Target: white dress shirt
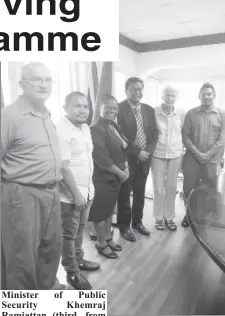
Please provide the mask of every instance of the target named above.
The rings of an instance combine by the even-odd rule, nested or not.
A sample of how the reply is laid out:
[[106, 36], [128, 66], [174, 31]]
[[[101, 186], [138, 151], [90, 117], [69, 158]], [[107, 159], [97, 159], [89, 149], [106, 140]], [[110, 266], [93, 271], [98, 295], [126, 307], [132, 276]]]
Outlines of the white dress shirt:
[[[57, 132], [59, 136], [60, 143], [61, 159], [69, 162], [68, 166], [72, 173], [79, 190], [86, 200], [92, 200], [94, 196], [94, 188], [92, 180], [93, 172], [93, 162], [92, 157], [93, 145], [89, 127], [87, 124], [82, 124], [80, 128], [78, 128], [72, 124], [65, 116], [56, 126]], [[74, 203], [73, 197], [63, 183], [61, 183], [60, 194], [60, 198], [61, 202], [70, 203]]]

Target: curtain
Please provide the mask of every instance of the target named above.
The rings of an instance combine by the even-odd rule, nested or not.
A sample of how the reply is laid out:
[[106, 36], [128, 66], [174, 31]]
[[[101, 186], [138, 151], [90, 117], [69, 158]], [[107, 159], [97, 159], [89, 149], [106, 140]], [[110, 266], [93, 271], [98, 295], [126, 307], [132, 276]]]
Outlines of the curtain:
[[[48, 61], [45, 64], [52, 72], [54, 82], [53, 89], [52, 93], [46, 104], [50, 111], [52, 115], [52, 120], [56, 123], [63, 117], [64, 113], [63, 107], [65, 98], [66, 95], [73, 91], [78, 90], [87, 95], [88, 79], [88, 63], [69, 62], [69, 61], [64, 62]], [[3, 63], [2, 68], [2, 80], [1, 85], [4, 91], [4, 100], [6, 105], [10, 104], [16, 100], [21, 93], [21, 91], [18, 83], [20, 79], [21, 70], [24, 64], [23, 62], [9, 62], [7, 63]]]
[[111, 62], [92, 62], [89, 68], [89, 76], [88, 97], [89, 103], [93, 113], [92, 114], [92, 119], [88, 119], [90, 120], [88, 121], [93, 123], [98, 119], [99, 115], [99, 107], [100, 99], [102, 94], [110, 94], [114, 95], [114, 64]]
[[0, 61], [0, 93], [1, 91], [0, 98], [1, 108], [5, 107], [4, 106], [4, 99], [3, 94], [2, 79], [2, 64]]
[[94, 110], [96, 106], [96, 102], [98, 87], [99, 82], [98, 79], [98, 73], [97, 66], [96, 62], [91, 62], [89, 66], [89, 80], [87, 96], [90, 110], [90, 113], [87, 124], [91, 125], [93, 119], [94, 111]]
[[[68, 61], [64, 62], [48, 61], [46, 64], [52, 72], [54, 83], [52, 93], [46, 104], [50, 111], [54, 122], [58, 122], [63, 117], [64, 113], [63, 107], [66, 95], [71, 92], [77, 90], [87, 95], [88, 100], [90, 107], [90, 114], [88, 122], [90, 124], [98, 118], [99, 114], [99, 102], [102, 94], [114, 94], [114, 64], [111, 62], [76, 62]], [[7, 105], [15, 101], [17, 97], [21, 94], [21, 91], [18, 83], [20, 79], [21, 70], [24, 64], [23, 62], [10, 62], [2, 64], [2, 78], [1, 87], [3, 87], [4, 93], [4, 100]], [[1, 105], [3, 100], [2, 98]]]
[[113, 84], [113, 63], [111, 62], [104, 62], [103, 64], [100, 78], [98, 88], [96, 100], [96, 105], [94, 113], [93, 121], [96, 121], [99, 117], [99, 108], [101, 96], [103, 94], [112, 94], [114, 93]]

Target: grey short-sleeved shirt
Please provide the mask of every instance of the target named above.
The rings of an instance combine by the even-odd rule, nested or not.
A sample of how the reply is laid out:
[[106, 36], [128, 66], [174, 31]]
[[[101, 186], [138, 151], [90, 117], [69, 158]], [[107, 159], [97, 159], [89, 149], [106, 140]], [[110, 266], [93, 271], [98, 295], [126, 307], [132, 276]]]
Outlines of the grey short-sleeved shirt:
[[2, 109], [1, 118], [1, 176], [4, 180], [28, 184], [47, 184], [60, 181], [62, 179], [61, 172], [61, 162], [58, 138], [54, 125], [50, 117], [49, 111], [44, 107], [43, 114], [35, 112], [29, 104], [20, 96], [16, 101], [16, 102]]

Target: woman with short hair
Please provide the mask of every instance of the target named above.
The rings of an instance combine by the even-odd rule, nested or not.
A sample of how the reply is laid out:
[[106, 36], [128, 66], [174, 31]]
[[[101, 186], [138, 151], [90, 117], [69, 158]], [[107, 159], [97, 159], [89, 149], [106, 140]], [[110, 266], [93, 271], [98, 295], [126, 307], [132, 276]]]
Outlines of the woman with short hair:
[[103, 95], [102, 97], [100, 109], [100, 117], [96, 123], [91, 127], [91, 131], [94, 148], [93, 152], [94, 168], [93, 182], [95, 187], [95, 195], [89, 216], [89, 221], [94, 223], [97, 239], [96, 248], [98, 253], [109, 259], [116, 259], [118, 256], [116, 252], [122, 250], [122, 247], [114, 242], [111, 235], [112, 216], [117, 200], [121, 184], [127, 180], [129, 176], [128, 164], [126, 158], [126, 152], [129, 146], [128, 142], [123, 137], [118, 126], [115, 122], [118, 112], [118, 102], [112, 95]]
[[163, 91], [162, 96], [163, 102], [160, 106], [155, 108], [155, 112], [158, 131], [158, 139], [155, 150], [152, 157], [151, 164], [152, 177], [153, 181], [154, 196], [153, 205], [154, 209], [155, 225], [156, 229], [161, 230], [165, 230], [165, 225], [170, 231], [174, 231], [178, 228], [174, 221], [175, 215], [175, 201], [177, 189], [177, 179], [180, 168], [181, 157], [183, 153], [182, 132], [182, 128], [185, 114], [183, 109], [175, 108], [175, 103], [177, 99], [177, 91], [168, 85]]

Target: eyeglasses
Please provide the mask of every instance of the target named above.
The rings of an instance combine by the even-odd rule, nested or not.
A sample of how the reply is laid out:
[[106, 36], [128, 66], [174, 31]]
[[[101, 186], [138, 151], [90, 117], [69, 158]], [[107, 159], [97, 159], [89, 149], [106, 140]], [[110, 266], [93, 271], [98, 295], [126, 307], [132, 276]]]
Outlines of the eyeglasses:
[[104, 106], [104, 109], [108, 111], [113, 111], [117, 112], [118, 110], [118, 108], [116, 107], [108, 106]]
[[38, 85], [44, 84], [51, 85], [53, 82], [52, 78], [35, 78], [33, 79], [22, 79], [23, 81], [27, 81], [31, 83], [31, 84], [35, 86], [40, 86]]

